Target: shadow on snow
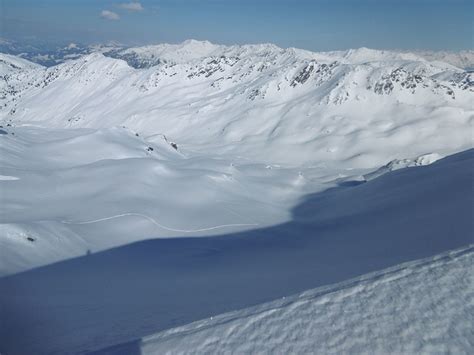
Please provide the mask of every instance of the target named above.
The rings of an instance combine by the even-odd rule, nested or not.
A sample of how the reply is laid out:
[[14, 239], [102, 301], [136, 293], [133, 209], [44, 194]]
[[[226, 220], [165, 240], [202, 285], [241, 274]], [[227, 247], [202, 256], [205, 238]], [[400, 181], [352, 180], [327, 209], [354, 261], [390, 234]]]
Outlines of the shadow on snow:
[[65, 261], [0, 279], [1, 321], [0, 352], [8, 354], [55, 354], [82, 353], [112, 346], [99, 354], [140, 354], [140, 337], [225, 312], [269, 301], [323, 285], [334, 283], [411, 260], [427, 257], [473, 243], [473, 174], [474, 150], [469, 150], [424, 167], [399, 170], [363, 184], [350, 184], [309, 196], [295, 208], [291, 222], [267, 228], [214, 237], [155, 239], [146, 240], [98, 253]]

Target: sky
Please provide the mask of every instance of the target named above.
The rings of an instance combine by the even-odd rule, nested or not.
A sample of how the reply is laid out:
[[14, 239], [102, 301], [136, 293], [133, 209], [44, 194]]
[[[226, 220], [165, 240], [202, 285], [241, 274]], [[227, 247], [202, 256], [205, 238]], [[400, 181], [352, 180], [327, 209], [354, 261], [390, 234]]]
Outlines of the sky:
[[67, 43], [71, 42], [87, 44], [115, 41], [128, 45], [182, 42], [187, 39], [208, 40], [215, 43], [230, 44], [259, 43], [273, 43], [283, 47], [295, 47], [313, 50], [331, 50], [364, 47], [386, 49], [415, 49], [450, 50], [473, 49], [474, 23], [474, 1], [470, 0], [268, 0], [82, 0], [0, 0], [0, 37], [40, 43]]

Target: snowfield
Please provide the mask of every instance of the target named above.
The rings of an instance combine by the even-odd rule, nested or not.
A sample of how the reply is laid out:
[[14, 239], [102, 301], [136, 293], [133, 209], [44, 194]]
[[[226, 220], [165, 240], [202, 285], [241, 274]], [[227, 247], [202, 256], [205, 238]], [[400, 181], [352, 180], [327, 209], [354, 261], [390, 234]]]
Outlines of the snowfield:
[[[306, 178], [300, 170], [255, 163], [247, 159], [205, 155], [174, 149], [163, 135], [147, 140], [124, 128], [99, 129], [50, 129], [31, 127], [6, 127], [9, 135], [2, 138], [0, 159], [1, 189], [0, 220], [2, 224], [0, 274], [8, 274], [41, 265], [153, 237], [157, 238], [191, 236], [203, 236], [267, 226], [289, 220], [291, 206], [295, 204], [300, 196], [309, 192], [309, 184], [314, 190], [318, 183], [305, 183], [306, 179], [327, 175], [329, 171], [314, 168], [305, 170]], [[329, 182], [326, 186], [333, 186], [336, 182]]]
[[[291, 221], [275, 226], [210, 237], [150, 239], [64, 261], [0, 279], [2, 311], [1, 351], [10, 354], [73, 354], [98, 350], [124, 343], [128, 353], [133, 354], [129, 347], [135, 348], [142, 337], [228, 312], [253, 306], [412, 261], [473, 245], [473, 177], [474, 150], [469, 150], [425, 166], [397, 170], [359, 185], [349, 184], [310, 196], [293, 209]], [[456, 265], [471, 265], [458, 275], [460, 280], [449, 272], [446, 286], [467, 287], [470, 293], [457, 293], [458, 288], [447, 288], [439, 295], [427, 296], [425, 307], [438, 306], [432, 312], [444, 312], [434, 318], [427, 314], [407, 332], [407, 347], [399, 336], [400, 347], [392, 349], [424, 349], [419, 345], [434, 346], [444, 344], [451, 349], [440, 329], [446, 329], [456, 336], [451, 342], [462, 351], [467, 351], [472, 344], [472, 295], [471, 272], [472, 265], [469, 260]], [[387, 298], [380, 294], [376, 299], [387, 303], [374, 308], [373, 320], [381, 309], [415, 308], [419, 298], [393, 301], [402, 294], [397, 287], [386, 286]], [[350, 324], [364, 313], [343, 319], [334, 325], [349, 325], [336, 337], [348, 338], [344, 346], [357, 346]], [[406, 292], [416, 294], [438, 287], [434, 279], [424, 288], [411, 288]], [[367, 344], [367, 348], [389, 346], [395, 342], [386, 339]], [[405, 313], [399, 313], [400, 318], [384, 330], [399, 329]], [[295, 334], [295, 342], [286, 346], [310, 346], [310, 339], [298, 341]], [[422, 327], [424, 318], [445, 323]], [[382, 329], [365, 333], [372, 340], [371, 334], [385, 334]], [[338, 307], [328, 307], [326, 312], [341, 312]], [[102, 237], [114, 238], [114, 233], [104, 233]], [[376, 277], [371, 287], [377, 288], [379, 284]], [[380, 278], [390, 280], [391, 276], [385, 273]], [[351, 289], [355, 294], [362, 286]], [[375, 298], [369, 294], [360, 297]]]
[[472, 268], [474, 237], [473, 73], [463, 68], [472, 61], [472, 53], [414, 53], [360, 49], [338, 52], [316, 53], [271, 45], [223, 46], [191, 40], [178, 45], [163, 45], [134, 48], [101, 48], [48, 68], [11, 55], [0, 53], [0, 354], [156, 353], [261, 352], [384, 353], [443, 352], [472, 353], [474, 338]]

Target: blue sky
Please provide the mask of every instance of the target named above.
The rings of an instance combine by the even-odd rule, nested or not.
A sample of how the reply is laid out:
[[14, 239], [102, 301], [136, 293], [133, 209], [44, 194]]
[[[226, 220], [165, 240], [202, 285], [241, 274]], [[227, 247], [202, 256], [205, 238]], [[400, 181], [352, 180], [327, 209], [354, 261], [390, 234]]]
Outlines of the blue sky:
[[16, 39], [27, 39], [31, 41], [96, 43], [113, 40], [128, 44], [139, 44], [169, 42], [174, 43], [191, 38], [226, 44], [271, 42], [284, 47], [292, 46], [314, 50], [327, 50], [353, 48], [364, 46], [374, 48], [419, 49], [443, 49], [456, 50], [473, 48], [473, 25], [474, 1], [470, 0], [247, 0], [144, 0], [138, 1], [122, 0], [0, 0], [0, 37]]

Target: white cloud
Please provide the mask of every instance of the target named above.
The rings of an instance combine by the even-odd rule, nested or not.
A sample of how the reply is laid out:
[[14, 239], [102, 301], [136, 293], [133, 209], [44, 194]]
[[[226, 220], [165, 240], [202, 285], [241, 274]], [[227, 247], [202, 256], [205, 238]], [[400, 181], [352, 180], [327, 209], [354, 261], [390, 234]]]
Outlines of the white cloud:
[[119, 20], [120, 18], [120, 17], [117, 13], [107, 10], [103, 10], [100, 15], [103, 19], [110, 20]]
[[130, 2], [128, 3], [123, 3], [118, 6], [121, 8], [130, 11], [140, 11], [144, 10], [144, 9], [140, 2]]

